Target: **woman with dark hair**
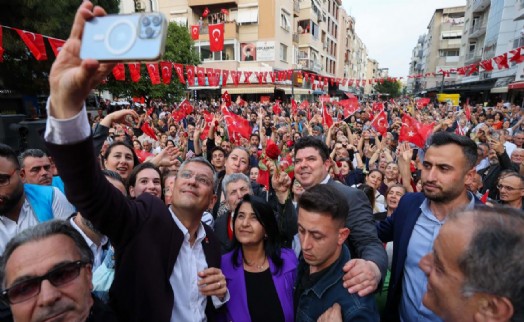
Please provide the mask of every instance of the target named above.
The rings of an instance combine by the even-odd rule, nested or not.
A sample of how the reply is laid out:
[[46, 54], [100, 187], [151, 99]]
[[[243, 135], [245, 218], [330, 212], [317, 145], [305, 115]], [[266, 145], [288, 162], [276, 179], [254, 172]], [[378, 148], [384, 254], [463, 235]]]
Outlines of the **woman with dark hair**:
[[374, 219], [377, 221], [385, 220], [387, 217], [391, 216], [396, 209], [401, 198], [407, 192], [405, 187], [401, 184], [395, 184], [390, 186], [387, 190], [386, 195], [386, 211], [377, 213], [374, 214]]
[[225, 312], [220, 316], [219, 321], [294, 321], [293, 289], [295, 282], [298, 261], [294, 253], [289, 249], [281, 248], [280, 235], [277, 222], [271, 206], [262, 199], [248, 194], [244, 196], [236, 208], [233, 219], [233, 239], [232, 244], [233, 250], [222, 256], [221, 268], [223, 273], [226, 277], [230, 298], [225, 307]]
[[163, 186], [163, 182], [161, 173], [158, 168], [148, 161], [139, 165], [134, 168], [129, 176], [127, 181], [126, 188], [128, 195], [132, 198], [136, 198], [143, 193], [148, 193], [152, 195], [162, 199]]
[[115, 141], [108, 147], [103, 156], [103, 164], [105, 169], [110, 170], [117, 172], [121, 176], [123, 180], [127, 180], [130, 174], [134, 167], [139, 164], [139, 160], [133, 148], [128, 144], [124, 142], [119, 141]]

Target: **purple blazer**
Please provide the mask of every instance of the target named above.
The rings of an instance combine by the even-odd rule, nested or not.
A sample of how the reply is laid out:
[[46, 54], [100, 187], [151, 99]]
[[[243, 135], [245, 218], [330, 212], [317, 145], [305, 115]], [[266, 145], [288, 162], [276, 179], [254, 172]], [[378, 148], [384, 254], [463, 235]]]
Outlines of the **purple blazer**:
[[[228, 288], [230, 295], [230, 299], [225, 306], [225, 312], [216, 320], [220, 321], [247, 322], [251, 321], [247, 300], [247, 296], [242, 257], [242, 253], [239, 252], [238, 260], [239, 266], [234, 268], [231, 259], [233, 251], [223, 254], [221, 261], [222, 262], [221, 269], [226, 278]], [[294, 322], [293, 290], [297, 274], [297, 269], [298, 261], [293, 251], [283, 247], [281, 251], [281, 256], [283, 260], [283, 265], [279, 273], [275, 275], [276, 268], [273, 262], [269, 258], [269, 266], [272, 273], [274, 283], [282, 308], [286, 322]]]

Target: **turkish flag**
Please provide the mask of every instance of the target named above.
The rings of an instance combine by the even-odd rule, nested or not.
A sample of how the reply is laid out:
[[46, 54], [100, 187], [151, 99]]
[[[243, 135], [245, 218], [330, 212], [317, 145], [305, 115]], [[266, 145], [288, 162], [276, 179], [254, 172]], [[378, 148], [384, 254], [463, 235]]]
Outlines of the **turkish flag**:
[[371, 127], [372, 125], [377, 131], [383, 135], [387, 132], [388, 124], [387, 117], [387, 113], [383, 110], [378, 114], [377, 114], [371, 123]]
[[205, 86], [205, 69], [202, 67], [197, 67], [197, 73], [198, 85], [201, 86]]
[[[213, 69], [212, 75], [211, 78], [213, 84], [211, 85], [214, 86], [219, 86], [220, 79], [221, 73], [222, 75], [222, 70], [220, 69]], [[208, 77], [209, 79], [209, 74]]]
[[210, 11], [207, 7], [206, 7], [203, 12], [202, 15], [203, 18], [205, 18], [209, 15]]
[[148, 122], [144, 122], [142, 126], [141, 125], [141, 130], [147, 135], [154, 139], [156, 142], [158, 139], [154, 131], [151, 127]]
[[0, 26], [0, 62], [3, 62], [3, 55], [4, 51], [3, 44], [3, 30], [1, 24]]
[[519, 47], [519, 48], [510, 51], [510, 52], [512, 55], [513, 56], [509, 59], [511, 62], [520, 63], [524, 61], [524, 57], [521, 54], [521, 48], [523, 47]]
[[179, 104], [178, 108], [182, 111], [183, 111], [185, 115], [191, 114], [192, 113], [194, 109], [187, 99], [185, 99]]
[[229, 76], [229, 70], [222, 70], [222, 86], [226, 86], [227, 85], [227, 81]]
[[262, 84], [263, 80], [263, 76], [264, 76], [263, 72], [255, 72], [256, 77], [258, 80], [259, 84]]
[[282, 111], [280, 107], [279, 101], [278, 101], [273, 105], [272, 110], [275, 115], [280, 115]]
[[299, 109], [303, 110], [309, 107], [310, 104], [309, 103], [307, 100], [304, 100], [304, 102], [303, 100], [299, 106]]
[[231, 98], [230, 94], [226, 91], [222, 94], [222, 98], [225, 103], [228, 108], [231, 104]]
[[193, 40], [198, 40], [199, 38], [199, 34], [200, 26], [198, 25], [191, 25], [191, 36]]
[[269, 72], [269, 74], [271, 78], [271, 82], [274, 83], [275, 83], [275, 81], [276, 73], [274, 72]]
[[158, 67], [158, 64], [154, 63], [149, 63], [146, 65], [151, 81], [151, 83], [154, 85], [160, 84], [160, 79]]
[[482, 68], [486, 71], [492, 71], [494, 69], [491, 58], [486, 60], [482, 61], [479, 63]]
[[141, 66], [140, 63], [129, 63], [128, 66], [131, 78], [133, 82], [138, 82], [140, 79], [141, 75], [140, 70]]
[[259, 173], [256, 181], [257, 183], [264, 186], [267, 191], [269, 191], [269, 182], [270, 177], [269, 170], [267, 170], [259, 169]]
[[125, 67], [123, 63], [119, 63], [113, 68], [112, 72], [115, 79], [116, 80], [120, 81], [124, 81], [125, 79]]
[[480, 201], [485, 204], [487, 202], [489, 194], [489, 189], [487, 189], [485, 193], [481, 196]]
[[373, 112], [379, 112], [384, 110], [384, 104], [381, 102], [373, 102], [372, 108]]
[[231, 71], [231, 76], [233, 80], [234, 85], [237, 86], [238, 86], [240, 80], [241, 72], [233, 71]]
[[204, 140], [207, 138], [211, 124], [211, 121], [212, 123], [214, 117], [213, 114], [207, 111], [203, 111], [202, 113], [204, 117], [205, 122], [205, 126], [200, 136], [201, 141], [202, 140]]
[[162, 80], [164, 84], [170, 84], [171, 80], [172, 72], [172, 64], [171, 62], [161, 61], [160, 63], [162, 74]]
[[493, 59], [497, 65], [498, 69], [507, 69], [509, 68], [508, 61], [508, 57], [507, 59], [508, 54], [507, 53], [504, 53], [504, 54], [493, 58]]
[[297, 113], [298, 109], [298, 107], [296, 102], [292, 97], [291, 102], [291, 106], [292, 114], [295, 115]]
[[358, 100], [354, 95], [353, 98], [351, 98], [344, 100], [339, 101], [338, 104], [343, 107], [344, 113], [344, 118], [346, 118], [351, 115], [355, 113], [359, 108], [359, 104]]
[[47, 55], [43, 38], [42, 34], [37, 34], [23, 30], [13, 28], [19, 35], [36, 59], [36, 60], [40, 61], [47, 60]]
[[65, 42], [66, 41], [58, 39], [52, 38], [47, 38], [48, 41], [56, 57], [59, 53], [63, 46], [64, 46]]
[[323, 109], [322, 118], [323, 119], [322, 123], [328, 125], [326, 126], [330, 127], [333, 125], [333, 121], [332, 117], [329, 113], [325, 104], [321, 104], [323, 105]]
[[247, 102], [242, 99], [240, 95], [238, 97], [237, 95], [236, 103], [237, 105], [242, 106], [246, 106], [247, 104]]
[[251, 71], [245, 71], [243, 72], [244, 76], [244, 83], [249, 84], [250, 84], [250, 80], [249, 80], [252, 73]]
[[187, 82], [189, 85], [190, 86], [194, 86], [195, 82], [195, 66], [192, 66], [186, 65], [187, 81]]
[[417, 100], [416, 105], [418, 109], [421, 109], [426, 106], [430, 103], [430, 98], [421, 98]]
[[222, 8], [220, 12], [223, 14], [228, 15], [229, 15], [229, 11], [227, 9], [223, 8], [223, 10]]
[[174, 63], [173, 62], [173, 66], [176, 72], [180, 83], [182, 84], [186, 84], [184, 76], [184, 68], [182, 64]]
[[418, 121], [407, 113], [402, 116], [402, 124], [401, 129], [399, 135], [399, 142], [407, 141], [412, 143], [421, 148], [423, 148], [427, 139], [431, 134], [433, 130], [434, 123], [430, 124], [424, 124]]
[[467, 98], [464, 108], [465, 110], [465, 115], [468, 121], [472, 120], [471, 119], [471, 110], [469, 104], [469, 98]]
[[210, 50], [211, 52], [215, 52], [222, 51], [224, 46], [224, 25], [225, 24], [222, 23], [218, 24], [211, 24], [208, 26], [209, 36], [210, 46]]
[[174, 110], [171, 115], [174, 121], [178, 123], [182, 121], [186, 116], [185, 112], [182, 109], [178, 108]]
[[231, 112], [224, 106], [222, 108], [222, 112], [224, 116], [229, 134], [229, 139], [233, 138], [235, 141], [239, 142], [239, 136], [249, 139], [252, 131], [248, 120], [242, 117]]

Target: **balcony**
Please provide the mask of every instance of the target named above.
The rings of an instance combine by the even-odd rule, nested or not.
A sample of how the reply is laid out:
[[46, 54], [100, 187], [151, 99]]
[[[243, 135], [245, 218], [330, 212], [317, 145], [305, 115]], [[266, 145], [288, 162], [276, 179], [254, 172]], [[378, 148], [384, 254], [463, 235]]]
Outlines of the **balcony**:
[[474, 26], [470, 30], [469, 38], [478, 38], [486, 33], [486, 25], [481, 22], [479, 22]]
[[298, 0], [294, 0], [293, 3], [293, 11], [294, 17], [299, 17], [300, 13], [300, 2]]
[[474, 0], [472, 5], [471, 6], [472, 12], [474, 13], [478, 13], [483, 12], [490, 6], [491, 2], [491, 0]]
[[478, 62], [482, 59], [482, 54], [478, 52], [471, 52], [467, 54], [466, 54], [464, 63], [467, 64], [472, 64]]
[[308, 45], [313, 46], [318, 48], [322, 46], [320, 42], [320, 41], [319, 37], [315, 37], [310, 33], [301, 33], [303, 34], [299, 34], [299, 44]]
[[238, 5], [238, 0], [188, 0], [188, 7], [205, 6], [218, 5], [229, 4], [233, 4]]
[[[226, 22], [224, 25], [224, 39], [238, 39], [238, 25], [234, 22]], [[204, 41], [208, 41], [209, 39], [208, 25], [203, 25], [201, 30], [200, 32], [200, 36], [199, 40]]]
[[299, 34], [297, 33], [293, 33], [292, 38], [292, 40], [293, 42], [298, 44], [299, 42]]
[[303, 69], [307, 69], [312, 71], [319, 72], [322, 70], [322, 65], [319, 63], [311, 59], [305, 58], [299, 58], [299, 63], [302, 67]]

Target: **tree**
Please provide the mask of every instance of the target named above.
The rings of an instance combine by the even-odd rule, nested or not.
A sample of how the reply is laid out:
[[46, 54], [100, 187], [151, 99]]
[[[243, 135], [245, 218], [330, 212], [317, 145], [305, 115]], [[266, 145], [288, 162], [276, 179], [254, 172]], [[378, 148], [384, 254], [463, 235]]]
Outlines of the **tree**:
[[[66, 40], [68, 36], [79, 2], [78, 0], [18, 0], [14, 1], [4, 1], [0, 6], [0, 21], [2, 25], [8, 26], [41, 34], [45, 36]], [[8, 89], [21, 94], [45, 94], [49, 93], [48, 75], [55, 56], [49, 44], [44, 39], [48, 59], [44, 61], [37, 61], [15, 31], [3, 28], [4, 62], [0, 63], [0, 88]], [[109, 13], [118, 13], [120, 0], [91, 0], [96, 5], [100, 5]]]
[[[126, 81], [117, 81], [111, 73], [106, 83], [101, 85], [99, 89], [108, 91], [117, 97], [145, 97], [148, 102], [152, 99], [160, 98], [168, 102], [176, 101], [185, 95], [185, 86], [179, 82], [174, 69], [170, 84], [164, 84], [152, 85], [146, 66], [141, 63], [141, 77], [139, 81], [135, 83], [131, 79], [128, 68], [126, 67]], [[189, 31], [187, 27], [183, 27], [173, 22], [169, 24], [165, 52], [162, 60], [169, 61], [186, 65], [197, 65], [201, 62], [198, 54], [194, 49], [192, 40]]]
[[387, 94], [391, 97], [393, 98], [397, 97], [401, 95], [401, 83], [397, 81], [389, 80], [385, 79], [383, 83], [379, 83], [375, 85], [374, 86], [374, 90], [378, 93], [383, 94]]

